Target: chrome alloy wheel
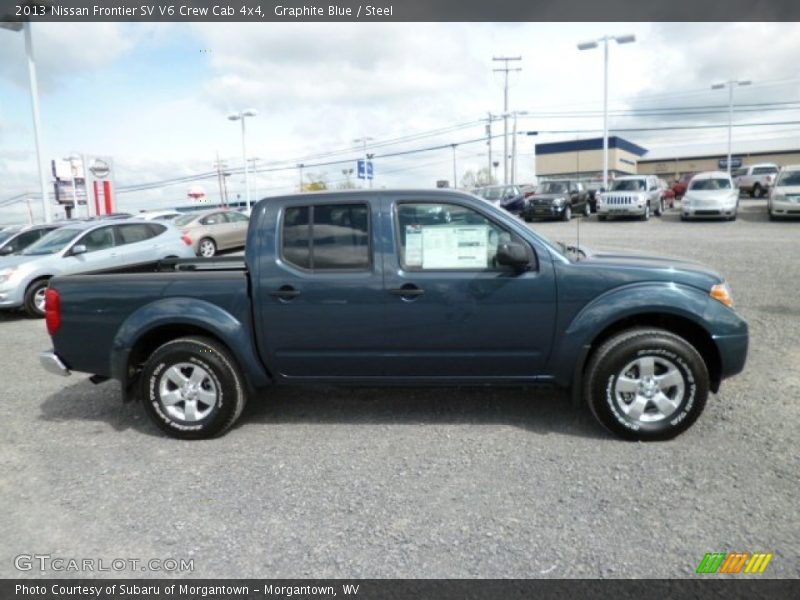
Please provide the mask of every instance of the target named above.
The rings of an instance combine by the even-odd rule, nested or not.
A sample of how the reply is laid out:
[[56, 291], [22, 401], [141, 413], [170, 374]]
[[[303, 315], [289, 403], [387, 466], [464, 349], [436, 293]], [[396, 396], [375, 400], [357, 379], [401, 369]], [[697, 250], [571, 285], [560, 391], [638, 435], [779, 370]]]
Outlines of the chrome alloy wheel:
[[34, 296], [34, 304], [37, 310], [43, 314], [45, 313], [46, 297], [47, 286], [46, 285], [41, 288], [37, 290]]
[[214, 256], [216, 251], [215, 244], [210, 240], [201, 240], [199, 247], [199, 253], [202, 257], [209, 258]]
[[177, 420], [188, 422], [196, 422], [205, 419], [218, 403], [219, 392], [210, 373], [205, 369], [194, 363], [182, 362], [174, 365], [164, 371], [159, 380], [158, 386], [160, 400], [169, 416]]
[[683, 398], [686, 384], [683, 374], [671, 360], [658, 356], [643, 356], [627, 364], [620, 372], [614, 384], [614, 397], [619, 407], [630, 420], [646, 423], [651, 423], [667, 419], [676, 412]]

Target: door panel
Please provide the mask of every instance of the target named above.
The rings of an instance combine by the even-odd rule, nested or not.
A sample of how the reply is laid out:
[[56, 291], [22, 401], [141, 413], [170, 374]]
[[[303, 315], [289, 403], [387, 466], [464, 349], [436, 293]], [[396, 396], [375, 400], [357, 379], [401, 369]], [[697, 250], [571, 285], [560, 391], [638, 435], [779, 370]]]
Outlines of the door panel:
[[[533, 377], [544, 373], [552, 342], [556, 312], [556, 293], [552, 264], [546, 251], [540, 252], [535, 270], [520, 272], [496, 265], [495, 256], [497, 243], [523, 240], [475, 209], [453, 203], [412, 203], [382, 206], [394, 216], [390, 234], [395, 251], [384, 254], [384, 270], [388, 301], [382, 332], [385, 338], [384, 375], [393, 377], [516, 378]], [[422, 290], [415, 296], [404, 296], [398, 291], [413, 287]], [[488, 253], [484, 269], [475, 267], [483, 253]], [[476, 258], [468, 252], [478, 248]], [[482, 230], [487, 227], [485, 243]], [[455, 244], [450, 253], [448, 243]]]

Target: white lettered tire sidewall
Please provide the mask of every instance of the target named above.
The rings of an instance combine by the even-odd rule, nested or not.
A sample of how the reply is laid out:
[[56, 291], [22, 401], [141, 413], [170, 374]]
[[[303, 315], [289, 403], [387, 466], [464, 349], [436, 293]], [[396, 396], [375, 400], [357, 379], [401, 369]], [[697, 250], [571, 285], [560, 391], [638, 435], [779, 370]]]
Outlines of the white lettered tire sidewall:
[[[142, 396], [147, 414], [156, 425], [171, 436], [186, 439], [203, 439], [222, 434], [238, 419], [246, 403], [245, 385], [234, 360], [222, 345], [211, 339], [198, 337], [186, 337], [167, 342], [158, 348], [151, 356], [145, 365], [142, 375]], [[168, 414], [160, 398], [159, 381], [166, 370], [180, 362], [195, 365], [207, 372], [217, 392], [216, 404], [204, 418], [190, 422], [177, 419]]]
[[[696, 349], [680, 337], [662, 330], [632, 330], [615, 336], [598, 349], [587, 368], [585, 393], [587, 401], [595, 417], [604, 427], [623, 438], [642, 441], [671, 439], [689, 428], [703, 411], [709, 391], [709, 377], [705, 363]], [[652, 422], [644, 422], [629, 418], [621, 408], [614, 392], [617, 380], [625, 366], [631, 362], [644, 357], [667, 360], [674, 365], [683, 378], [683, 392], [676, 409], [668, 417]]]

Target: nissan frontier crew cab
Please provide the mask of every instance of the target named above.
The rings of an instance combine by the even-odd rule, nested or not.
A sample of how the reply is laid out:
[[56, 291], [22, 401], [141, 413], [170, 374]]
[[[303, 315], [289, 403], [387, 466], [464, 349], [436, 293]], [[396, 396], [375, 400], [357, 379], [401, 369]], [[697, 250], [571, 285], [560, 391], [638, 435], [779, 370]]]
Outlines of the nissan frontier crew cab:
[[700, 416], [710, 392], [717, 392], [722, 380], [743, 370], [748, 346], [748, 325], [734, 312], [730, 293], [722, 276], [697, 263], [634, 255], [581, 251], [574, 258], [565, 246], [552, 243], [504, 210], [474, 196], [453, 191], [366, 191], [281, 196], [260, 201], [252, 210], [244, 258], [174, 260], [155, 264], [152, 272], [77, 275], [52, 278], [46, 293], [46, 323], [55, 348], [41, 355], [42, 366], [55, 373], [87, 372], [95, 382], [108, 378], [120, 380], [125, 398], [139, 398], [150, 418], [169, 435], [182, 438], [208, 438], [222, 433], [235, 423], [249, 397], [268, 396], [271, 385], [334, 384], [381, 386], [437, 386], [550, 384], [571, 389], [573, 402], [585, 402], [602, 425], [624, 439], [653, 440], [672, 438], [688, 428]]

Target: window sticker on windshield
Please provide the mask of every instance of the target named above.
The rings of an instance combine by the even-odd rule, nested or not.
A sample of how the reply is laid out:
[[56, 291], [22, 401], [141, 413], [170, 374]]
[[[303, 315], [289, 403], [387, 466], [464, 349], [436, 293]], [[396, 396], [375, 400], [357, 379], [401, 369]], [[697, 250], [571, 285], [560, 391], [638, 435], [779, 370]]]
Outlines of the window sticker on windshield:
[[485, 225], [469, 226], [440, 226], [422, 227], [422, 268], [427, 269], [459, 269], [476, 268], [483, 269], [487, 267], [489, 227]]
[[421, 267], [423, 264], [423, 249], [422, 226], [416, 225], [406, 225], [405, 258], [406, 267]]

